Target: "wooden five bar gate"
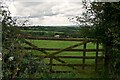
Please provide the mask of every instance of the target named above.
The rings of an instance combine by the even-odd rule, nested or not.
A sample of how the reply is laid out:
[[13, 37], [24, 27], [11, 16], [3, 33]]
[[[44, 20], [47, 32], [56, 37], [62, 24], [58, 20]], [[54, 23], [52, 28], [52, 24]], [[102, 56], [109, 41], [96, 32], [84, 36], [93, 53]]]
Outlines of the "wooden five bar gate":
[[[99, 56], [99, 52], [103, 52], [103, 49], [100, 49], [99, 46], [100, 45], [97, 40], [93, 39], [87, 39], [71, 38], [52, 38], [36, 37], [24, 37], [26, 36], [22, 37], [22, 38], [36, 40], [50, 40], [65, 41], [78, 41], [79, 43], [73, 45], [65, 48], [64, 49], [56, 48], [40, 48], [32, 43], [26, 40], [25, 39], [25, 43], [29, 45], [30, 46], [32, 47], [25, 47], [25, 49], [30, 50], [36, 50], [41, 52], [45, 54], [45, 56], [40, 56], [38, 57], [46, 58], [50, 58], [49, 63], [50, 64], [48, 64], [50, 68], [50, 72], [54, 73], [54, 72], [58, 73], [57, 72], [59, 73], [64, 72], [62, 73], [70, 72], [72, 71], [55, 71], [53, 70], [53, 66], [67, 66], [73, 69], [76, 69], [75, 65], [76, 66], [81, 66], [82, 68], [82, 70], [84, 70], [86, 66], [93, 66], [95, 71], [97, 71], [99, 65], [98, 64], [98, 59], [101, 58], [99, 59], [104, 59], [104, 56]], [[64, 51], [76, 51], [83, 52], [83, 54], [82, 52], [83, 56], [62, 56], [60, 55], [61, 56], [56, 55], [62, 52], [66, 52]], [[72, 64], [68, 63], [64, 60], [60, 59], [63, 58], [75, 58], [82, 59], [82, 64], [77, 64], [79, 63], [75, 64]], [[88, 43], [91, 43], [89, 42], [94, 42], [96, 45], [96, 49], [87, 49], [86, 47]], [[95, 61], [94, 65], [88, 64], [85, 63], [86, 59], [94, 59]], [[86, 52], [95, 52], [95, 56], [86, 56]], [[54, 59], [60, 62], [61, 63], [57, 64], [53, 63], [53, 59]], [[82, 45], [83, 45], [83, 49], [76, 49], [74, 48], [80, 46]], [[47, 52], [47, 50], [51, 50], [51, 51], [53, 50], [57, 52], [50, 52], [52, 53]]]

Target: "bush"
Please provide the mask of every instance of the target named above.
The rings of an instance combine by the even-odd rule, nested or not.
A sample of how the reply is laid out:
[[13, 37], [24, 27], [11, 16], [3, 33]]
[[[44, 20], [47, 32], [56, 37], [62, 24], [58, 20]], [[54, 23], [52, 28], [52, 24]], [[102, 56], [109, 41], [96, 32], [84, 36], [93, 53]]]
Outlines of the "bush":
[[[33, 55], [28, 52], [29, 51], [23, 51], [25, 50], [21, 47], [25, 46], [24, 41], [25, 39], [20, 38], [18, 37], [22, 34], [21, 33], [18, 28], [17, 29], [16, 23], [12, 18], [11, 16], [10, 18], [10, 13], [8, 9], [8, 11], [4, 10], [3, 10], [1, 14], [1, 16], [4, 18], [1, 20], [2, 26], [2, 37], [3, 57], [2, 63], [3, 65], [2, 70], [3, 68], [3, 78], [11, 79], [14, 78], [31, 78], [35, 77], [33, 78], [40, 77], [38, 78], [46, 77], [45, 75], [48, 73], [47, 67], [46, 66], [42, 61], [41, 59], [35, 60]], [[46, 74], [44, 74], [45, 72]]]

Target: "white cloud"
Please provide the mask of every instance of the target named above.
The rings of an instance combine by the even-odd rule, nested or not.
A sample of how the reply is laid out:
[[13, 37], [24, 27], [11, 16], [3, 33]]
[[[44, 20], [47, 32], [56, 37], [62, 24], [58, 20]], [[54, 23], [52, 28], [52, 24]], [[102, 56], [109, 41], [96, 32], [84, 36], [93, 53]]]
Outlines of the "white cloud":
[[59, 14], [63, 14], [67, 17], [72, 16], [79, 15], [83, 12], [82, 9], [82, 5], [81, 4], [71, 3], [67, 3], [69, 2], [62, 4], [61, 5], [57, 5], [53, 7], [52, 6], [52, 11], [55, 13]]
[[[60, 25], [70, 25], [70, 23], [67, 17], [66, 17], [59, 15], [55, 15], [57, 16], [44, 16], [44, 20], [41, 21], [43, 25], [47, 24], [50, 25], [54, 25], [54, 24], [58, 25], [62, 24]], [[47, 21], [47, 22], [46, 23], [46, 21]]]
[[82, 0], [15, 0], [13, 1], [22, 2], [82, 2]]
[[83, 11], [81, 2], [69, 2], [74, 0], [64, 0], [64, 2], [59, 3], [55, 1], [49, 2], [52, 0], [48, 1], [44, 0], [45, 1], [37, 2], [26, 2], [22, 1], [24, 2], [20, 1], [22, 2], [15, 0], [17, 1], [13, 2], [10, 6], [9, 4], [9, 8], [12, 14], [12, 16], [19, 16], [17, 17], [23, 16], [21, 17], [29, 16], [30, 18], [28, 19], [31, 24], [36, 25], [66, 25], [70, 24], [70, 25], [72, 24], [69, 20], [68, 18], [73, 17], [77, 15], [81, 15]]

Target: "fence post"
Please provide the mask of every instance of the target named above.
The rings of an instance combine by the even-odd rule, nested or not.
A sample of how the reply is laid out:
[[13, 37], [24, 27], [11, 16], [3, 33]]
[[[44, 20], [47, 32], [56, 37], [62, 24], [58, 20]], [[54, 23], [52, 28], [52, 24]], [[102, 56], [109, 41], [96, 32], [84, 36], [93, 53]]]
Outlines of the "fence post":
[[98, 65], [98, 54], [99, 44], [97, 40], [96, 47], [96, 52], [95, 65], [95, 71], [97, 71]]
[[86, 50], [86, 42], [83, 47], [83, 64], [82, 69], [86, 68], [85, 67], [85, 62]]

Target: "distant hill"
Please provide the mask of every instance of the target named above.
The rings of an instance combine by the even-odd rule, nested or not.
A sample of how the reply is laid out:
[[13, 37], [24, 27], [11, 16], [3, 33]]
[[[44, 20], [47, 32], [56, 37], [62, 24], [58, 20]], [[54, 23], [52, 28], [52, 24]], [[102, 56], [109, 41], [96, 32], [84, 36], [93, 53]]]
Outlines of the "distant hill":
[[92, 28], [91, 30], [90, 26], [84, 26], [80, 27], [76, 26], [28, 26], [20, 27], [19, 25], [19, 27], [23, 33], [24, 34], [31, 34], [32, 36], [45, 37], [55, 37], [53, 36], [57, 33], [59, 35], [61, 35], [59, 36], [64, 38], [67, 37], [78, 38], [87, 37], [85, 36], [90, 37], [91, 37], [95, 34], [92, 33]]

